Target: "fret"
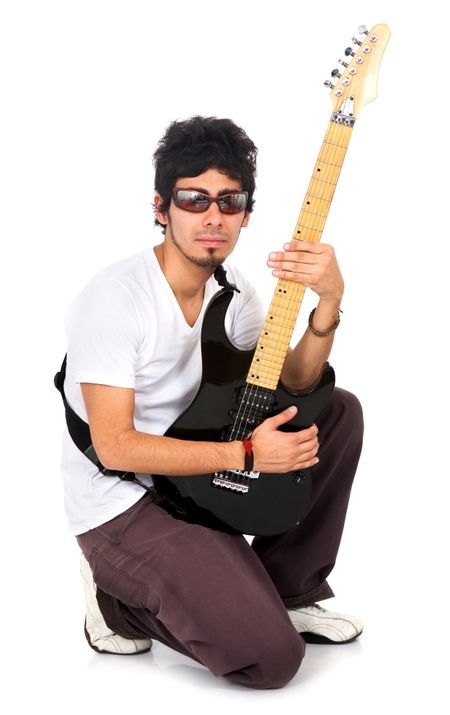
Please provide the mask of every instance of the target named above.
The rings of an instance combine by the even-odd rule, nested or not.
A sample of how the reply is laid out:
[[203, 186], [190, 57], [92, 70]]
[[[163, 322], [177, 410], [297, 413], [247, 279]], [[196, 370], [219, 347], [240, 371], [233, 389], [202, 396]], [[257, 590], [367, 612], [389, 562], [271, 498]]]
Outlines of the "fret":
[[307, 193], [307, 196], [310, 196], [314, 198], [318, 198], [319, 200], [323, 200], [328, 202], [329, 204], [331, 201], [332, 200], [325, 199], [323, 196], [315, 194], [309, 193]]
[[315, 194], [319, 194], [322, 199], [326, 199], [330, 204], [334, 193], [335, 187], [330, 188], [330, 186], [324, 182], [319, 182], [316, 178], [312, 178], [310, 185], [311, 193]]
[[286, 338], [290, 339], [291, 335], [291, 334], [289, 329], [287, 325], [285, 331], [278, 331], [272, 330], [267, 337], [272, 336], [277, 336], [273, 338], [278, 342], [282, 341], [285, 337]]
[[278, 363], [268, 364], [267, 365], [261, 364], [252, 364], [249, 372], [249, 376], [254, 378], [258, 380], [269, 379], [269, 380], [278, 379], [281, 372], [282, 366], [284, 361], [279, 361]]
[[290, 299], [277, 295], [276, 297], [275, 295], [271, 304], [271, 314], [277, 313], [277, 308], [281, 309], [283, 316], [285, 310], [289, 311], [292, 310], [292, 305], [295, 311], [299, 300]]
[[286, 354], [286, 350], [281, 347], [276, 347], [275, 343], [270, 347], [268, 343], [264, 343], [266, 344], [261, 344], [257, 345], [256, 350], [261, 359], [261, 351], [264, 350], [263, 359], [272, 359], [272, 358], [276, 359], [281, 356], [283, 360]]
[[267, 337], [272, 336], [270, 335], [279, 336], [277, 339], [282, 339], [286, 337], [290, 338], [290, 335], [289, 326], [279, 326], [286, 329], [284, 330], [273, 330], [273, 329], [268, 332]]
[[326, 219], [327, 217], [326, 215], [319, 213], [311, 211], [308, 209], [303, 208], [302, 210], [305, 214], [306, 213], [321, 217]]
[[[331, 183], [336, 185], [339, 177], [340, 172], [340, 168], [335, 165], [331, 165], [325, 166], [323, 162], [319, 161], [317, 165], [318, 167], [315, 172], [315, 178], [319, 178], [321, 180], [325, 180]], [[319, 168], [320, 170], [320, 178], [319, 175]]]
[[284, 320], [289, 318], [289, 313], [293, 313], [292, 318], [295, 322], [297, 310], [300, 300], [296, 301], [292, 300], [278, 303], [271, 306], [272, 310], [271, 311], [272, 316], [278, 316]]
[[332, 142], [325, 140], [324, 139], [324, 144], [333, 145], [331, 146], [342, 148], [346, 150], [347, 149], [347, 145], [343, 145]]
[[320, 240], [321, 234], [314, 233], [310, 233], [309, 234], [308, 229], [305, 229], [301, 231], [297, 231], [295, 232], [297, 233], [292, 236], [292, 240], [300, 240], [300, 239], [312, 242], [316, 242]]
[[280, 371], [281, 373], [280, 365], [276, 364], [273, 368], [268, 365], [259, 365], [255, 365], [250, 368], [249, 375], [254, 378], [259, 379], [274, 379], [275, 377], [279, 377]]
[[302, 223], [296, 225], [315, 231], [318, 231], [320, 234], [322, 231], [322, 229], [320, 229], [304, 224], [300, 224]]
[[258, 376], [250, 376], [250, 374], [247, 378], [247, 382], [251, 384], [255, 385], [274, 391], [278, 384], [279, 378], [275, 376], [266, 377]]
[[297, 300], [299, 296], [291, 296], [287, 294], [281, 294], [277, 293], [273, 298], [271, 305], [271, 307], [275, 307], [279, 306], [279, 307], [283, 308], [291, 304], [295, 304], [299, 301]]
[[341, 168], [342, 166], [342, 164], [338, 164], [333, 162], [327, 161], [324, 159], [320, 157], [318, 163], [325, 164], [335, 167]]
[[321, 183], [325, 183], [335, 185], [338, 183], [336, 182], [327, 181], [327, 180], [316, 177], [315, 176], [315, 180], [321, 182]]
[[254, 384], [263, 384], [263, 382], [273, 381], [276, 387], [281, 373], [282, 365], [281, 363], [280, 365], [276, 365], [273, 369], [268, 368], [264, 369], [260, 366], [258, 366], [253, 369], [251, 368], [249, 372], [249, 377], [255, 381]]

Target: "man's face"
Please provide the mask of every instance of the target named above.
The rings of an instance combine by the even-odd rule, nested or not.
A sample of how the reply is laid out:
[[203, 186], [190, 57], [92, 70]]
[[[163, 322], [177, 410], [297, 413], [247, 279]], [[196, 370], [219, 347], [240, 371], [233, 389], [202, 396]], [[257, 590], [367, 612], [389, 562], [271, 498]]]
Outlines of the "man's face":
[[[176, 207], [172, 198], [167, 214], [157, 213], [157, 217], [160, 222], [166, 225], [166, 246], [180, 253], [193, 264], [214, 269], [223, 262], [232, 251], [238, 240], [240, 229], [248, 224], [250, 214], [243, 211], [237, 214], [231, 215], [221, 213], [217, 204], [214, 201], [204, 213], [192, 213]], [[240, 181], [231, 178], [215, 169], [210, 169], [195, 177], [178, 178], [174, 188], [193, 189], [214, 197], [224, 193], [243, 190]], [[154, 198], [156, 207], [161, 204], [161, 199], [158, 195]]]

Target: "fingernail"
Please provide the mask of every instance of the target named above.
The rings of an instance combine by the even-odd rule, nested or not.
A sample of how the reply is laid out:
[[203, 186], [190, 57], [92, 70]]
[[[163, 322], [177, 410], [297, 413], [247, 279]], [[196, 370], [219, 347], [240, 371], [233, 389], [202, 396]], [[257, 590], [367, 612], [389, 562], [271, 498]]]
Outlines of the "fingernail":
[[284, 243], [284, 248], [285, 250], [289, 250], [290, 248], [290, 243], [286, 243], [285, 245]]
[[291, 412], [295, 413], [297, 410], [298, 409], [294, 406], [292, 406], [288, 408], [290, 412]]
[[276, 253], [270, 253], [269, 258], [269, 259], [274, 260], [276, 259], [277, 255]]

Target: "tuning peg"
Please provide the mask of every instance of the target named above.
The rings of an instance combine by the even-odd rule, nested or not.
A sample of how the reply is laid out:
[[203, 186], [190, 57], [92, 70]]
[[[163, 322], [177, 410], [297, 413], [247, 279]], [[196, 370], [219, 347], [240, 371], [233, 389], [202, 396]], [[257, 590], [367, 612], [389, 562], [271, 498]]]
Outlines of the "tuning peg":
[[365, 25], [360, 25], [358, 28], [358, 32], [361, 34], [365, 34], [368, 35], [368, 31]]
[[339, 69], [335, 68], [337, 69], [333, 69], [330, 76], [340, 78], [341, 76], [341, 72], [340, 74]]
[[354, 56], [355, 54], [355, 53], [351, 47], [347, 47], [345, 50], [345, 56]]
[[358, 45], [361, 46], [362, 44], [362, 42], [357, 39], [358, 38], [352, 37], [352, 41], [353, 43]]
[[338, 62], [342, 65], [347, 68], [349, 66], [348, 63], [341, 59], [338, 59]]
[[331, 89], [334, 89], [335, 85], [334, 86], [330, 80], [326, 80], [323, 84]]

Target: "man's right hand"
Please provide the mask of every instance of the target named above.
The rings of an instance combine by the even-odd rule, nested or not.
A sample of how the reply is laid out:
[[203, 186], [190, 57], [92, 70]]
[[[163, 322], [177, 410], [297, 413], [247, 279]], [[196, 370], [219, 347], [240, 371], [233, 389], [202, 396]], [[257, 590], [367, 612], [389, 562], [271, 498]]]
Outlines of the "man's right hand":
[[278, 428], [293, 418], [297, 412], [297, 408], [292, 406], [274, 416], [267, 419], [254, 430], [251, 437], [253, 445], [254, 463], [253, 469], [260, 472], [283, 473], [313, 466], [319, 461], [317, 454], [319, 448], [318, 429], [315, 424], [308, 428], [294, 432], [282, 432]]

